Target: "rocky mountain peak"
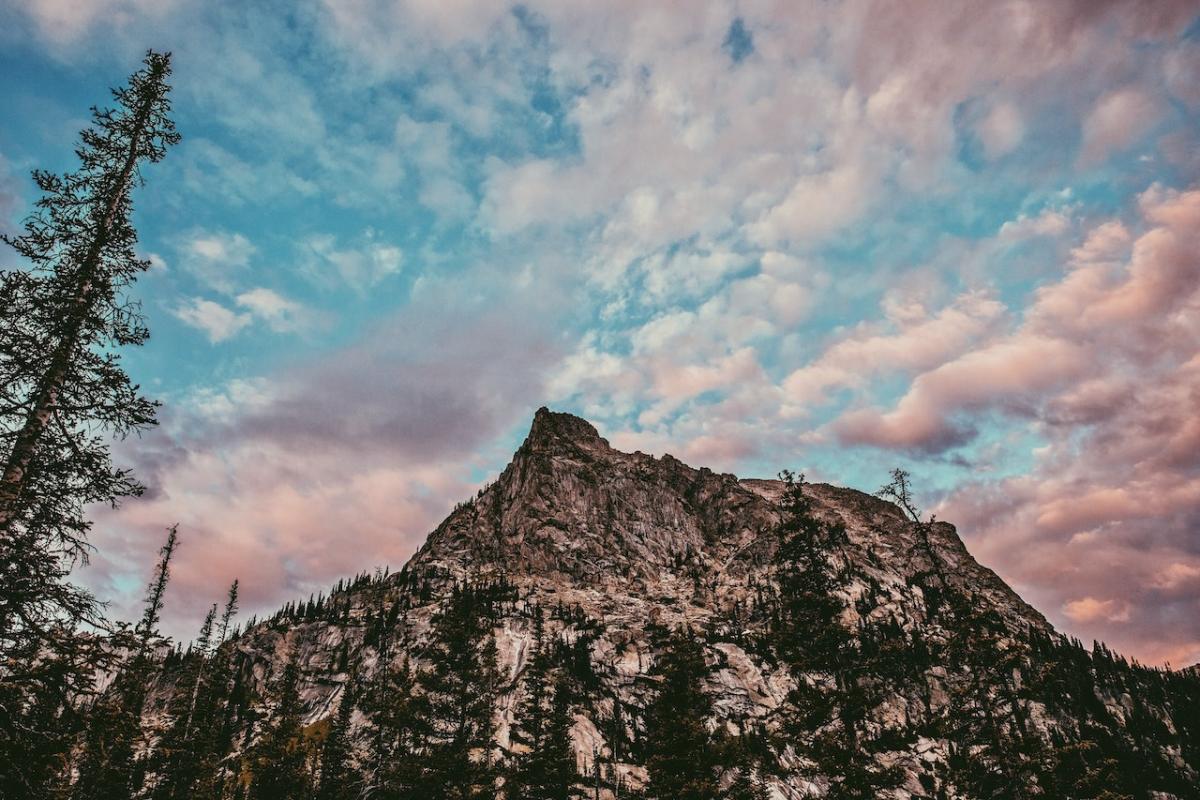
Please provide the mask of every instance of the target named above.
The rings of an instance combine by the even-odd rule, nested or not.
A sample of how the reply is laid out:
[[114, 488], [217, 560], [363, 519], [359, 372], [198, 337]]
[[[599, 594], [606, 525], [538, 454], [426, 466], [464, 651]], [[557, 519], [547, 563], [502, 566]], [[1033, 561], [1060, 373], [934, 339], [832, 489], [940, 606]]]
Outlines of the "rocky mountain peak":
[[586, 420], [568, 413], [554, 412], [543, 406], [535, 413], [529, 433], [520, 450], [530, 452], [556, 452], [575, 449], [594, 450], [605, 450], [610, 449], [608, 442], [600, 436], [596, 428]]

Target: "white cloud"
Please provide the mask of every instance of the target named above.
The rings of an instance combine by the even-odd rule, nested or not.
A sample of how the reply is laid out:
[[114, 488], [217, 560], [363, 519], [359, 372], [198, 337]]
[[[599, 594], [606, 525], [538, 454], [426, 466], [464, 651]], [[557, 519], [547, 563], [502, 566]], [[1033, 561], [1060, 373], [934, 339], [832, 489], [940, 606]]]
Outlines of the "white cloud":
[[341, 247], [334, 236], [325, 234], [312, 236], [304, 241], [303, 246], [310, 257], [309, 274], [321, 283], [328, 284], [331, 276], [335, 276], [343, 284], [360, 293], [364, 293], [392, 275], [398, 274], [402, 270], [404, 259], [403, 251], [397, 246], [375, 240], [375, 233], [368, 231], [365, 237], [365, 243], [355, 247]]
[[206, 285], [223, 293], [232, 293], [237, 282], [236, 276], [247, 268], [257, 249], [245, 236], [239, 233], [197, 230], [183, 239], [179, 246], [181, 260], [189, 272]]
[[301, 303], [288, 299], [270, 289], [259, 287], [239, 294], [236, 298], [237, 305], [247, 309], [254, 317], [263, 321], [274, 332], [302, 332], [310, 329], [319, 322], [318, 316]]
[[237, 313], [216, 302], [201, 298], [194, 298], [173, 309], [173, 314], [186, 324], [203, 332], [211, 343], [216, 344], [231, 338], [251, 323], [253, 317], [248, 313]]
[[273, 290], [260, 287], [239, 293], [235, 298], [236, 305], [245, 311], [236, 311], [214, 301], [202, 298], [192, 298], [173, 309], [173, 314], [183, 322], [203, 332], [212, 344], [219, 343], [231, 339], [256, 321], [265, 324], [270, 330], [280, 333], [294, 333], [308, 331], [323, 321], [320, 316], [302, 304], [284, 297]]
[[1006, 222], [1000, 227], [999, 236], [1000, 240], [1017, 241], [1042, 236], [1051, 237], [1059, 235], [1067, 231], [1070, 225], [1070, 218], [1060, 210], [1054, 209], [1046, 209], [1036, 216], [1032, 217], [1022, 214], [1017, 219]]

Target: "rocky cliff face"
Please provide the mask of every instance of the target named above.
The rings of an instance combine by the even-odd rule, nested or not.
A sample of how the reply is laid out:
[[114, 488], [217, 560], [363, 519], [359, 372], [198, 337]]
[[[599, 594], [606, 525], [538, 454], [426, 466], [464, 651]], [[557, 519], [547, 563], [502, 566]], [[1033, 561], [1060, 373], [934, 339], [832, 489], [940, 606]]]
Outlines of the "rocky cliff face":
[[[327, 599], [317, 611], [286, 613], [248, 629], [229, 649], [251, 698], [226, 767], [231, 771], [271, 715], [269, 685], [291, 653], [299, 660], [305, 723], [314, 728], [335, 711], [350, 673], [367, 681], [383, 662], [421, 664], [434, 622], [455, 585], [488, 583], [505, 587], [490, 621], [501, 678], [494, 700], [496, 759], [509, 754], [540, 615], [544, 638], [569, 643], [591, 677], [572, 709], [571, 740], [591, 797], [630, 796], [650, 779], [638, 747], [657, 685], [651, 675], [666, 630], [685, 628], [701, 641], [708, 672], [703, 688], [714, 704], [709, 725], [737, 736], [754, 730], [770, 754], [756, 771], [776, 799], [846, 793], [801, 746], [788, 722], [797, 685], [828, 685], [862, 707], [853, 722], [871, 763], [896, 775], [882, 797], [1073, 796], [1062, 786], [1080, 786], [1092, 762], [1075, 755], [1075, 745], [1116, 749], [1120, 764], [1139, 763], [1141, 790], [1166, 796], [1197, 796], [1196, 678], [1139, 669], [1101, 650], [1091, 654], [1057, 635], [1044, 618], [969, 554], [950, 524], [923, 525], [908, 519], [896, 506], [857, 491], [820, 484], [805, 485], [815, 517], [844, 526], [845, 538], [824, 556], [835, 574], [839, 621], [870, 672], [851, 663], [835, 677], [804, 673], [779, 654], [780, 500], [784, 484], [694, 469], [673, 458], [617, 452], [585, 420], [541, 409], [528, 436], [502, 475], [446, 518], [400, 573], [358, 582]], [[970, 777], [972, 759], [985, 757], [1002, 779], [1025, 784], [997, 790]], [[855, 681], [873, 685], [868, 700], [852, 700]], [[353, 718], [360, 733], [370, 724], [365, 712]]]

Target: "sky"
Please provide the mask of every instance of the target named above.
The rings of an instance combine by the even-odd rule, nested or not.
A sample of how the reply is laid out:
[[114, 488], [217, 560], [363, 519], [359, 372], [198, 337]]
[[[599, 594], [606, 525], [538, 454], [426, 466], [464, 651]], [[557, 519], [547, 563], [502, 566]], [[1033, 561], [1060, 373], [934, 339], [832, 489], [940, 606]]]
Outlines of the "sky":
[[78, 575], [123, 618], [133, 618], [166, 526], [179, 522], [180, 540], [165, 617], [169, 632], [186, 640], [236, 576], [248, 611], [265, 612], [365, 569], [400, 566], [451, 508], [505, 466], [541, 404], [586, 416], [614, 444], [759, 478], [789, 467], [816, 479], [874, 492], [897, 465], [911, 471], [923, 508], [956, 525], [968, 548], [1064, 631], [1156, 664], [1200, 661], [1200, 72], [1200, 3], [1012, 0], [965, 2], [575, 2], [571, 0], [303, 0], [209, 3], [192, 0], [0, 0], [0, 228], [15, 232], [36, 199], [30, 169], [70, 170], [79, 128], [151, 48], [174, 52], [173, 104], [182, 139], [134, 196], [141, 251], [154, 265], [135, 287], [153, 337], [124, 356], [131, 377], [164, 404], [157, 429], [116, 445], [117, 461], [133, 466], [149, 490], [117, 511], [95, 510], [94, 558]]

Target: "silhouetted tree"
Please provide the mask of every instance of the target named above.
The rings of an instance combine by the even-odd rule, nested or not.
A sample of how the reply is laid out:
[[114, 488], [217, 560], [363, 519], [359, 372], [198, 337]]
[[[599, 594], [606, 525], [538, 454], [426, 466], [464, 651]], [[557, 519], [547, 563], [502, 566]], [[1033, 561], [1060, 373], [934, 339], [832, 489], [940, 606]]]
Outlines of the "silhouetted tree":
[[141, 395], [119, 365], [118, 347], [142, 343], [148, 335], [136, 304], [126, 299], [125, 290], [149, 264], [135, 255], [136, 233], [131, 223], [131, 187], [139, 182], [141, 164], [158, 161], [179, 138], [169, 117], [170, 55], [150, 52], [124, 88], [114, 90], [114, 109], [93, 109], [92, 126], [82, 132], [78, 170], [60, 175], [38, 170], [32, 175], [42, 195], [21, 236], [3, 237], [33, 268], [0, 273], [0, 570], [0, 736], [0, 794], [12, 798], [44, 796], [50, 776], [45, 767], [65, 751], [66, 731], [55, 733], [71, 701], [91, 691], [93, 676], [112, 665], [117, 650], [79, 630], [80, 623], [102, 623], [94, 598], [68, 580], [72, 568], [87, 555], [85, 505], [98, 502], [113, 504], [142, 490], [128, 471], [111, 465], [107, 435], [125, 435], [154, 423], [155, 404]]
[[350, 723], [355, 706], [354, 679], [345, 684], [336, 714], [331, 721], [329, 729], [322, 745], [320, 761], [320, 776], [315, 796], [316, 800], [350, 800], [357, 796], [355, 776], [351, 762], [352, 750]]
[[149, 584], [143, 616], [130, 637], [116, 637], [113, 642], [128, 648], [128, 656], [117, 673], [110, 688], [87, 709], [87, 720], [76, 781], [70, 795], [78, 800], [103, 800], [107, 798], [131, 796], [142, 784], [135, 776], [136, 747], [141, 736], [141, 719], [149, 682], [155, 669], [151, 652], [166, 642], [160, 638], [157, 627], [170, 574], [170, 565], [177, 543], [177, 527], [172, 527], [160, 552], [153, 579]]
[[580, 778], [570, 733], [572, 722], [570, 699], [563, 671], [554, 671], [554, 650], [545, 639], [543, 616], [536, 617], [533, 652], [522, 681], [523, 695], [514, 715], [514, 725], [511, 735], [514, 751], [505, 783], [505, 796], [511, 800], [564, 800], [582, 796], [576, 785]]
[[302, 711], [299, 692], [300, 671], [297, 654], [293, 649], [274, 691], [276, 706], [265, 731], [250, 752], [250, 781], [248, 795], [249, 800], [303, 800], [309, 789], [309, 775], [306, 767], [307, 755], [301, 724]]
[[646, 713], [646, 767], [650, 778], [646, 793], [651, 800], [710, 800], [719, 796], [719, 788], [725, 765], [724, 741], [709, 729], [708, 722], [713, 712], [712, 700], [703, 690], [703, 683], [709, 672], [705, 663], [703, 649], [691, 631], [679, 630], [669, 636], [651, 674], [659, 680], [658, 690]]
[[829, 780], [828, 796], [835, 798], [873, 798], [897, 782], [896, 774], [875, 764], [869, 745], [861, 736], [860, 725], [874, 704], [872, 681], [859, 659], [858, 644], [842, 619], [844, 602], [836, 593], [840, 585], [832, 559], [847, 546], [845, 526], [819, 518], [804, 490], [804, 478], [785, 471], [779, 475], [785, 486], [781, 502], [780, 545], [776, 553], [777, 575], [780, 591], [780, 614], [773, 633], [778, 653], [797, 675], [797, 684], [789, 694], [789, 715], [785, 721], [792, 747], [812, 763], [812, 772]]
[[470, 585], [455, 588], [448, 603], [435, 619], [433, 640], [423, 659], [426, 664], [419, 673], [420, 686], [427, 703], [429, 733], [422, 759], [427, 790], [435, 800], [468, 800], [494, 797], [497, 772], [493, 757], [494, 737], [492, 710], [498, 688], [497, 655], [491, 629], [491, 611], [486, 593]]

